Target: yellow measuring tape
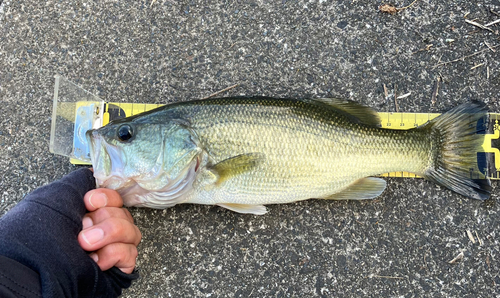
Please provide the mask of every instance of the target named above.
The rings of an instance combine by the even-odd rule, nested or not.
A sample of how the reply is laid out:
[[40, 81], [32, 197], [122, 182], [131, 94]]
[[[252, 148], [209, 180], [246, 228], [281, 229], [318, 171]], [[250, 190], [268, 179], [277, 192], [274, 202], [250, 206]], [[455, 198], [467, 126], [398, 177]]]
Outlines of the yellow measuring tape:
[[[484, 168], [479, 172], [475, 173], [473, 178], [482, 179], [486, 175], [493, 179], [500, 180], [500, 123], [500, 114], [495, 113], [491, 113], [487, 131], [483, 145], [483, 151], [477, 154], [486, 161], [484, 165], [486, 167], [488, 161], [490, 165], [488, 169]], [[380, 112], [381, 127], [391, 129], [410, 129], [424, 124], [430, 120], [440, 115], [439, 113], [396, 113]], [[161, 104], [122, 103], [121, 103], [104, 103], [102, 106], [104, 110], [102, 112], [102, 126], [106, 125], [112, 120], [135, 115], [164, 105]], [[381, 175], [385, 177], [402, 177], [414, 178], [419, 177], [414, 174], [405, 172], [393, 172]], [[71, 162], [75, 164], [89, 164], [72, 158]], [[76, 108], [84, 106], [87, 102], [78, 102]], [[481, 168], [479, 164], [479, 157], [478, 160], [478, 167]]]

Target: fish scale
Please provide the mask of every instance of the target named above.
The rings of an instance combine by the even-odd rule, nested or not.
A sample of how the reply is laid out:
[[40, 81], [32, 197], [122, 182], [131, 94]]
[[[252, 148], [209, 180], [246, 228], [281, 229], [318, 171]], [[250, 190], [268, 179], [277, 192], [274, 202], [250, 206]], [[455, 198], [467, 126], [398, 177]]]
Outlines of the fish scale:
[[[330, 99], [308, 100], [259, 98], [222, 98], [171, 104], [139, 115], [114, 121], [105, 127], [87, 132], [87, 137], [93, 147], [104, 146], [105, 150], [95, 148], [90, 152], [102, 152], [92, 159], [99, 182], [105, 186], [113, 167], [112, 187], [120, 191], [127, 205], [136, 205], [160, 208], [180, 203], [216, 204], [241, 213], [264, 214], [265, 208], [261, 205], [293, 202], [313, 198], [344, 199], [366, 199], [378, 196], [385, 189], [385, 180], [368, 177], [389, 172], [408, 172], [417, 174], [471, 198], [484, 199], [489, 196], [489, 180], [477, 181], [469, 176], [469, 169], [477, 169], [475, 152], [479, 150], [484, 139], [477, 131], [476, 123], [485, 117], [487, 110], [484, 104], [472, 103], [461, 105], [421, 127], [408, 130], [393, 130], [379, 127], [380, 120], [374, 111], [355, 103]], [[129, 166], [135, 169], [128, 172], [136, 173], [139, 166], [143, 172], [132, 176], [119, 173], [116, 169], [124, 168], [124, 174]], [[128, 135], [126, 140], [121, 140], [117, 131], [124, 127]], [[127, 192], [135, 182], [140, 185], [132, 194]], [[106, 149], [111, 154], [118, 151], [121, 157], [105, 156]]]
[[[216, 203], [221, 201], [230, 203], [263, 204], [283, 203], [311, 198], [324, 198], [339, 191], [360, 178], [392, 171], [403, 170], [418, 173], [422, 173], [429, 157], [427, 151], [421, 149], [429, 147], [427, 139], [423, 138], [424, 132], [407, 132], [381, 129], [351, 122], [344, 116], [335, 114], [335, 110], [325, 105], [321, 105], [306, 113], [297, 114], [295, 110], [304, 104], [301, 102], [291, 101], [287, 104], [273, 105], [271, 101], [262, 103], [249, 100], [243, 104], [241, 99], [233, 100], [233, 104], [224, 100], [209, 101], [200, 107], [179, 106], [180, 114], [190, 121], [203, 146], [216, 163], [237, 155], [254, 152], [264, 153], [265, 161], [252, 171], [238, 176], [209, 191], [201, 190], [194, 194], [188, 202], [201, 203]], [[407, 150], [408, 146], [417, 150]], [[220, 121], [212, 119], [225, 119]]]

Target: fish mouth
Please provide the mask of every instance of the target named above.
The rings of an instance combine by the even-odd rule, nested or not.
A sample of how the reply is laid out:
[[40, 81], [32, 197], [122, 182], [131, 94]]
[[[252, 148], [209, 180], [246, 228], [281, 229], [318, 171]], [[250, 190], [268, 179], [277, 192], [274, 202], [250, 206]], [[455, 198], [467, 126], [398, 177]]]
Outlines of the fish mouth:
[[[99, 167], [98, 162], [102, 153], [100, 149], [102, 145], [103, 140], [97, 132], [96, 130], [88, 130], [85, 134], [89, 147], [90, 156], [95, 178], [96, 178], [96, 187], [102, 187], [103, 177], [102, 173], [99, 171]], [[97, 177], [101, 175], [100, 179]]]
[[98, 134], [95, 130], [91, 129], [86, 131], [85, 135], [89, 149], [92, 166], [94, 167], [99, 156], [95, 149], [96, 148], [100, 147], [101, 139]]
[[85, 136], [88, 144], [90, 148], [89, 149], [92, 165], [94, 165], [94, 161], [96, 160], [96, 156], [95, 147], [96, 149], [95, 141], [96, 143], [98, 139], [100, 144], [100, 140], [101, 140], [99, 136], [96, 132], [96, 131], [92, 129], [86, 131]]
[[115, 189], [126, 187], [130, 181], [122, 177], [123, 169], [123, 163], [120, 159], [121, 155], [120, 149], [107, 143], [96, 130], [88, 130], [86, 133], [86, 138], [89, 145], [90, 157], [94, 172], [94, 177], [96, 180], [96, 187]]

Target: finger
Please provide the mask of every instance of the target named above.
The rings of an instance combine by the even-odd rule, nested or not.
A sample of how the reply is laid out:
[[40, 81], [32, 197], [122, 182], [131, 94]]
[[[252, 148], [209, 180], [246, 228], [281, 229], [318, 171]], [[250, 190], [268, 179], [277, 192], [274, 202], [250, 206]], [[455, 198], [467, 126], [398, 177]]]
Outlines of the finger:
[[125, 208], [109, 207], [103, 207], [91, 212], [87, 213], [84, 217], [82, 221], [83, 225], [83, 229], [86, 229], [94, 225], [101, 223], [110, 218], [118, 218], [126, 220], [133, 224], [134, 222], [133, 218], [129, 211]]
[[114, 190], [102, 188], [98, 188], [90, 191], [85, 194], [84, 199], [85, 206], [88, 211], [93, 211], [99, 208], [106, 207], [123, 207], [123, 201], [120, 195]]
[[90, 255], [92, 259], [96, 262], [102, 271], [107, 270], [115, 266], [123, 272], [129, 274], [134, 270], [138, 253], [136, 246], [132, 244], [117, 243], [113, 243], [106, 246]]
[[138, 228], [133, 224], [127, 220], [120, 218], [110, 218], [100, 223], [92, 226], [81, 231], [78, 236], [78, 240], [82, 248], [87, 251], [94, 251], [100, 249], [105, 246], [112, 243], [122, 243], [138, 245], [142, 237], [142, 236]]

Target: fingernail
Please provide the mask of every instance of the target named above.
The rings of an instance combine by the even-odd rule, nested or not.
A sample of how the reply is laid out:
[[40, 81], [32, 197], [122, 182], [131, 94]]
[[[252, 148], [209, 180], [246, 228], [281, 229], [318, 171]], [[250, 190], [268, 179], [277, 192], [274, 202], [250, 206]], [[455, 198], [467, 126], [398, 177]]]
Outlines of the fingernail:
[[89, 217], [84, 217], [82, 221], [83, 230], [88, 228], [92, 226], [93, 226], [93, 222], [91, 218]]
[[105, 193], [98, 193], [96, 194], [94, 193], [90, 196], [89, 201], [89, 202], [94, 208], [98, 209], [97, 208], [105, 207], [107, 204], [108, 199]]
[[91, 253], [89, 256], [97, 263], [99, 259], [97, 254], [95, 253]]
[[103, 239], [104, 235], [104, 234], [103, 230], [99, 228], [96, 228], [82, 233], [82, 236], [85, 242], [86, 242], [90, 245], [92, 245], [99, 241]]

